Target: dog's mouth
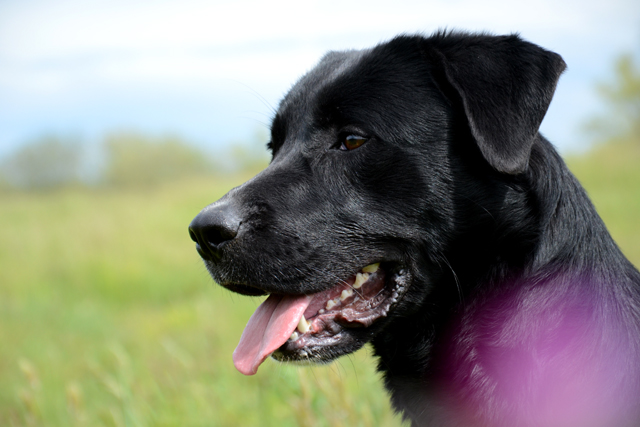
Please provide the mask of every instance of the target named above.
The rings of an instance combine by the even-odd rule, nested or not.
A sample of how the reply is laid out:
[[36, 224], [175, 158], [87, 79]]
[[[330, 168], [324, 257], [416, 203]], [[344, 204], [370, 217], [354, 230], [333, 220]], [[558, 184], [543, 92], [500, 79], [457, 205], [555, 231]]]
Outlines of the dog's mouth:
[[339, 347], [343, 344], [353, 341], [353, 334], [360, 330], [372, 326], [377, 320], [386, 317], [405, 290], [406, 279], [404, 270], [377, 263], [364, 267], [361, 271], [330, 289], [311, 295], [293, 295], [271, 294], [256, 310], [247, 324], [233, 356], [234, 364], [239, 371], [246, 375], [254, 375], [261, 363], [270, 355], [281, 361], [303, 361], [310, 360], [319, 362], [332, 359], [342, 354]]

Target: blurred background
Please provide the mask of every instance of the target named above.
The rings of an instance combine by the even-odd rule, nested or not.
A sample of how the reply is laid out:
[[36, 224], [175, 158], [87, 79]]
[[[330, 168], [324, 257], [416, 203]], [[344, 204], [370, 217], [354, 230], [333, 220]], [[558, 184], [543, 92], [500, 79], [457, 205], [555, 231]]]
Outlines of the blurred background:
[[327, 51], [369, 47], [400, 33], [428, 33], [444, 28], [520, 34], [526, 39], [561, 54], [568, 65], [540, 131], [555, 144], [586, 188], [624, 253], [640, 266], [640, 3], [635, 0], [594, 1], [539, 0], [522, 3], [499, 0], [395, 1], [275, 1], [117, 0], [0, 0], [0, 426], [230, 426], [245, 425], [310, 426], [401, 426], [401, 420], [392, 413], [368, 348], [326, 367], [300, 368], [267, 362], [255, 377], [243, 377], [234, 370], [230, 357], [247, 320], [261, 300], [234, 296], [212, 284], [189, 238], [186, 227], [199, 210], [267, 165], [268, 124], [282, 94]]

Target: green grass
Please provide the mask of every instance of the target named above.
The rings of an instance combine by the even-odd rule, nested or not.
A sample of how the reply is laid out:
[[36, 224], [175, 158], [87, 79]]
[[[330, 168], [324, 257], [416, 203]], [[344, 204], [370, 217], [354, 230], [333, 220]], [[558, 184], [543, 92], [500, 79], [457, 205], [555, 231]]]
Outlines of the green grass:
[[[260, 300], [236, 296], [212, 284], [187, 235], [187, 225], [199, 210], [247, 177], [237, 177], [230, 181], [185, 180], [153, 190], [101, 191], [77, 188], [48, 193], [0, 193], [0, 412], [0, 426], [400, 426], [400, 419], [393, 414], [368, 349], [325, 367], [298, 367], [267, 361], [256, 376], [245, 377], [235, 371], [230, 358], [244, 325]], [[584, 157], [573, 157], [568, 163], [585, 184], [596, 205], [624, 252], [638, 266], [640, 257], [640, 150], [628, 149], [622, 153], [607, 147]]]
[[634, 143], [620, 144], [613, 144], [597, 147], [586, 155], [570, 157], [567, 162], [570, 168], [583, 184], [612, 235], [624, 253], [636, 266], [640, 266], [640, 140]]
[[212, 283], [188, 236], [187, 225], [203, 206], [223, 195], [231, 186], [246, 179], [245, 175], [230, 182], [184, 181], [155, 190], [101, 191], [71, 189], [50, 193], [3, 193], [0, 209], [0, 426], [238, 426], [242, 425], [307, 426], [348, 426], [401, 425], [392, 413], [370, 356], [364, 351], [326, 367], [303, 368], [266, 362], [255, 377], [244, 377], [232, 366], [231, 355], [245, 324], [260, 300], [235, 296]]

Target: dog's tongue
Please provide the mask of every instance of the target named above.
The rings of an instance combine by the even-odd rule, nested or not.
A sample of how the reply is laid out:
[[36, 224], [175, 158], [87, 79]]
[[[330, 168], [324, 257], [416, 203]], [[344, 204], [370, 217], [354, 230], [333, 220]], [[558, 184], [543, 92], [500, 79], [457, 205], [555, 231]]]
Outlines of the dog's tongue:
[[239, 343], [233, 354], [234, 364], [237, 370], [246, 375], [252, 375], [256, 373], [259, 366], [267, 357], [288, 340], [296, 328], [302, 315], [311, 301], [312, 296], [285, 296], [272, 294], [259, 306], [249, 320], [244, 330]]

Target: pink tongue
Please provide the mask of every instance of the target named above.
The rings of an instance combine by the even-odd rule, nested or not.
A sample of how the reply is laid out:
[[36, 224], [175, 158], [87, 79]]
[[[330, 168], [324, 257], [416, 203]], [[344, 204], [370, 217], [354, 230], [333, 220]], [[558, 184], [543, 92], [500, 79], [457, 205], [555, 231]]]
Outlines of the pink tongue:
[[249, 320], [244, 330], [239, 343], [233, 354], [233, 359], [236, 369], [246, 375], [252, 375], [256, 373], [259, 366], [267, 357], [288, 340], [298, 324], [300, 318], [311, 301], [312, 296], [285, 296], [272, 294], [259, 306]]

